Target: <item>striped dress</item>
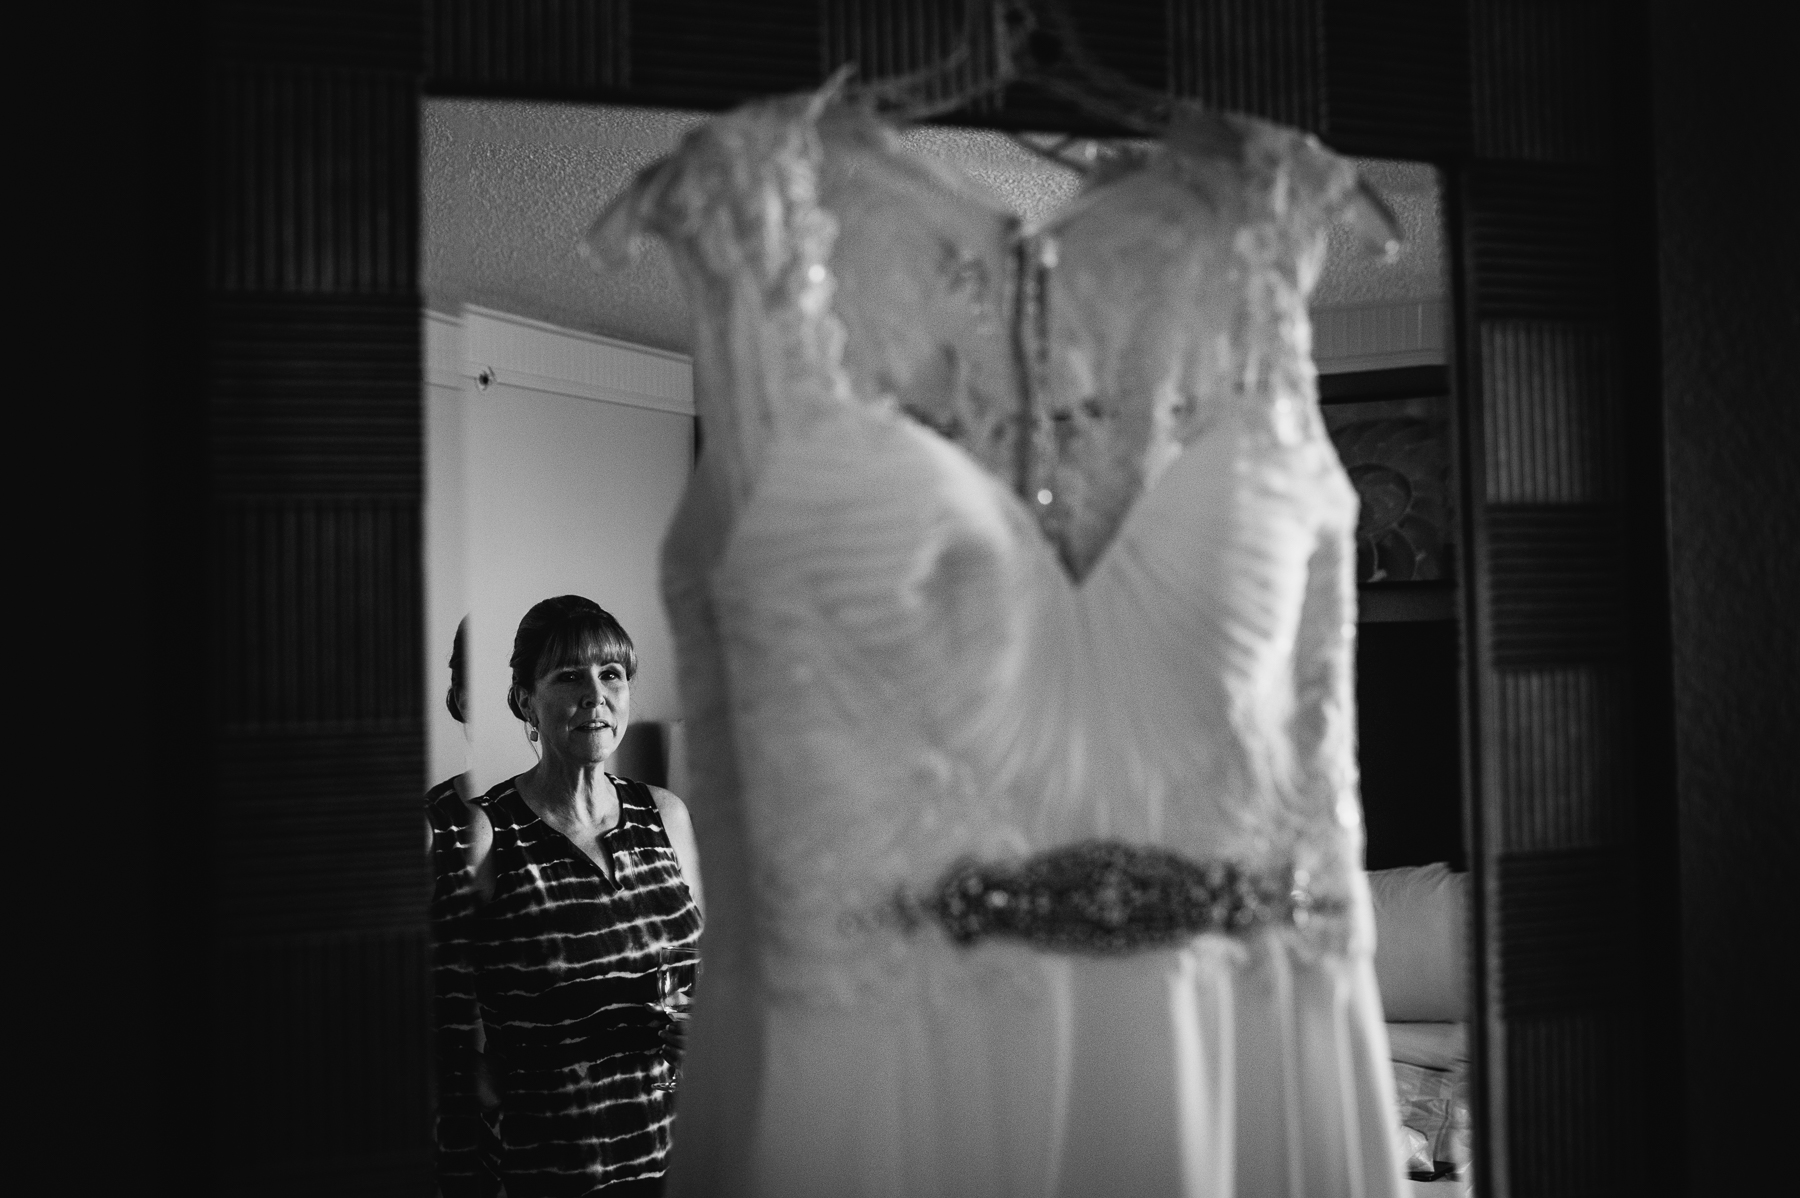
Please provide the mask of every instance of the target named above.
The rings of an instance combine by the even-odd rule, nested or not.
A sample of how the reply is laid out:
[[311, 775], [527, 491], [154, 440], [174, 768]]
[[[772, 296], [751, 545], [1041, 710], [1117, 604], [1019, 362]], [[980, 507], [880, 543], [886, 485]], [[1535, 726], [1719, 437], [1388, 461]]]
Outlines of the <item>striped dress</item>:
[[[613, 881], [559, 832], [536, 817], [509, 779], [477, 800], [493, 825], [493, 893], [485, 901], [455, 900], [438, 932], [440, 1004], [475, 1004], [501, 1098], [497, 1122], [497, 1170], [509, 1198], [659, 1192], [673, 1114], [672, 1093], [653, 1089], [671, 1070], [659, 1033], [664, 1020], [655, 1009], [660, 949], [696, 943], [702, 925], [649, 790], [641, 783], [614, 778], [621, 804], [619, 824], [599, 839], [613, 863]], [[447, 1128], [440, 1117], [440, 1155], [440, 1175], [445, 1182], [481, 1177], [481, 1128], [477, 1123]], [[454, 1071], [458, 1085], [469, 1087], [471, 1068], [442, 1073], [442, 1110]], [[440, 879], [440, 893], [470, 886], [465, 879]]]

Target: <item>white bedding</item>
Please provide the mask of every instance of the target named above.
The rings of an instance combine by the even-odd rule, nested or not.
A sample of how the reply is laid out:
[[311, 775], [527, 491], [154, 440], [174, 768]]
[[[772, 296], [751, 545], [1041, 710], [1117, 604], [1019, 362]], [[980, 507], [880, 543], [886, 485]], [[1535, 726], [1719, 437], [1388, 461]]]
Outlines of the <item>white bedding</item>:
[[[1402, 1150], [1410, 1167], [1424, 1174], [1441, 1161], [1467, 1167], [1470, 1134], [1466, 1096], [1468, 1057], [1466, 975], [1466, 875], [1439, 864], [1374, 871], [1369, 874], [1377, 933], [1375, 968], [1382, 995], [1401, 1126]], [[1409, 1181], [1412, 1198], [1460, 1198], [1471, 1190], [1465, 1175], [1428, 1182]]]

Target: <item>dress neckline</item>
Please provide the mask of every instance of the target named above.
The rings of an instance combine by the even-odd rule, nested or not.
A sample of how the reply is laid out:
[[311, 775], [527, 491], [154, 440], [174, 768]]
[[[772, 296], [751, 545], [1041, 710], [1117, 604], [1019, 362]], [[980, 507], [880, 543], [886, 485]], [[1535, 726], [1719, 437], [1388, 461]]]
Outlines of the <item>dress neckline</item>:
[[[516, 811], [513, 816], [522, 826], [528, 822], [540, 823], [548, 830], [569, 841], [569, 837], [540, 816], [524, 798], [515, 774], [490, 793], [490, 802], [501, 803], [509, 798], [514, 799], [526, 818], [519, 821]], [[623, 830], [630, 824], [637, 822], [632, 815], [632, 809], [637, 806], [632, 792], [636, 784], [608, 772], [604, 775], [613, 785], [619, 800], [619, 818], [615, 825], [599, 833], [598, 838], [607, 838]]]
[[[1079, 594], [1103, 567], [1168, 469], [1220, 417], [1240, 420], [1253, 438], [1287, 447], [1322, 437], [1309, 370], [1283, 368], [1296, 353], [1290, 327], [1304, 323], [1305, 288], [1294, 274], [1300, 243], [1316, 236], [1356, 183], [1353, 168], [1307, 135], [1250, 118], [1195, 112], [1183, 114], [1160, 140], [1123, 152], [1044, 218], [1027, 222], [974, 172], [904, 143], [898, 128], [874, 114], [806, 94], [750, 105], [691, 133], [674, 154], [648, 170], [589, 230], [588, 249], [606, 258], [628, 255], [640, 232], [688, 241], [701, 269], [762, 282], [768, 321], [789, 348], [788, 396], [745, 427], [740, 460], [716, 465], [728, 489], [747, 496], [778, 422], [802, 423], [851, 399], [856, 407], [897, 407], [910, 422], [968, 457], [1004, 493], [1055, 557], [1071, 590]], [[838, 242], [855, 234], [855, 203], [832, 194], [843, 185], [888, 201], [922, 221], [907, 245], [935, 233], [943, 246], [942, 302], [961, 294], [1008, 331], [1011, 344], [965, 341], [960, 332], [946, 332], [942, 351], [972, 362], [1011, 360], [992, 381], [1003, 386], [974, 400], [980, 429], [1010, 427], [1002, 451], [983, 434], [958, 435], [854, 375], [886, 368], [880, 357], [852, 360], [842, 326]], [[1201, 290], [1208, 303], [1221, 289], [1238, 296], [1233, 325], [1273, 331], [1269, 339], [1233, 342], [1219, 365], [1186, 366], [1186, 354], [1168, 354], [1173, 380], [1139, 379], [1124, 390], [1105, 390], [1120, 363], [1167, 351], [1162, 323], [1094, 330], [1086, 368], [1098, 382], [1054, 381], [1050, 361], [1073, 348], [1052, 332], [1052, 307], [1082, 312], [1074, 291], [1059, 296], [1053, 277], [1111, 259], [1114, 238], [1095, 240], [1090, 215], [1116, 208], [1123, 219], [1137, 213], [1147, 233], [1137, 255], [1152, 264], [1163, 242], [1212, 246], [1206, 277], [1249, 279], [1251, 287], [1207, 283]], [[1092, 438], [1072, 450], [1061, 444], [1068, 432]], [[878, 278], [884, 260], [879, 253], [862, 265]], [[719, 217], [737, 208], [756, 209], [726, 225]], [[903, 368], [929, 370], [923, 357]]]

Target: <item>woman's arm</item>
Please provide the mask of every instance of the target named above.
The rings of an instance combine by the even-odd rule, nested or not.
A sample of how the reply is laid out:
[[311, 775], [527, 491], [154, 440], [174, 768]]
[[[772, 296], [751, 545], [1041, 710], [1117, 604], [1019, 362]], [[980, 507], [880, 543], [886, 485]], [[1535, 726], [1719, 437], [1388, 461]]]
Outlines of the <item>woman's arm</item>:
[[649, 789], [655, 801], [666, 832], [679, 864], [683, 878], [696, 905], [704, 919], [705, 909], [702, 888], [699, 856], [690, 816], [684, 802], [670, 791], [650, 785]]

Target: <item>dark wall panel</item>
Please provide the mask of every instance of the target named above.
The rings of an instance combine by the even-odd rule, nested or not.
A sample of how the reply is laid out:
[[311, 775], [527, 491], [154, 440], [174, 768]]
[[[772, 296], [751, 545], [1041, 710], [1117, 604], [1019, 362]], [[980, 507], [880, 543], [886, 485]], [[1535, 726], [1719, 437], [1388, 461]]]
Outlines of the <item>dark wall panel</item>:
[[1598, 168], [1477, 159], [1467, 175], [1469, 229], [1474, 262], [1476, 312], [1484, 321], [1511, 317], [1529, 319], [1605, 318], [1613, 313], [1618, 276], [1614, 176]]
[[423, 830], [420, 319], [417, 289], [419, 76], [424, 46], [422, 12], [414, 3], [320, 4], [221, 4], [212, 11], [204, 92], [204, 367], [206, 714], [212, 758], [196, 777], [207, 800], [191, 813], [208, 944], [203, 1003], [204, 1082], [192, 1117], [207, 1164], [191, 1180], [222, 1193], [429, 1193], [429, 1040]]
[[1470, 143], [1470, 109], [1467, 5], [1436, 0], [1325, 0], [1326, 141], [1342, 152], [1379, 157], [1444, 161], [1466, 154]]
[[417, 239], [413, 197], [417, 190], [417, 84], [410, 74], [349, 67], [236, 62], [219, 65], [211, 74], [212, 141], [208, 175], [208, 279], [215, 291], [330, 295], [407, 294], [416, 276]]
[[204, 29], [199, 37], [214, 67], [298, 65], [331, 69], [365, 69], [417, 78], [424, 44], [420, 29], [421, 9], [417, 0], [212, 0], [205, 8]]
[[1489, 160], [1561, 162], [1595, 161], [1608, 153], [1611, 131], [1608, 108], [1615, 83], [1606, 44], [1610, 34], [1607, 5], [1597, 0], [1480, 0], [1470, 7], [1471, 35], [1480, 52], [1473, 57], [1471, 81], [1475, 154]]
[[421, 489], [418, 300], [409, 291], [381, 294], [219, 289], [208, 311], [210, 467], [222, 497], [378, 497], [415, 503]]
[[1636, 1150], [1641, 1129], [1630, 1127], [1617, 1117], [1616, 1098], [1619, 1089], [1633, 1090], [1642, 1076], [1634, 1059], [1628, 1031], [1614, 1012], [1577, 1011], [1519, 1016], [1509, 1021], [1506, 1063], [1509, 1086], [1508, 1121], [1512, 1194], [1548, 1198], [1641, 1194], [1646, 1190], [1631, 1183], [1619, 1163], [1624, 1155]]
[[1461, 798], [1459, 703], [1459, 651], [1457, 629], [1450, 620], [1367, 622], [1358, 626], [1356, 649], [1356, 686], [1358, 762], [1366, 834], [1365, 865], [1372, 870], [1445, 861], [1458, 870], [1467, 869]]
[[373, 929], [299, 935], [259, 935], [222, 941], [214, 961], [220, 1002], [212, 1030], [213, 1089], [222, 1096], [210, 1111], [212, 1141], [231, 1148], [214, 1156], [195, 1184], [210, 1181], [221, 1195], [370, 1195], [430, 1195], [436, 1188], [424, 1180], [417, 1148], [419, 1114], [426, 1108], [430, 1042], [420, 1034], [395, 1036], [394, 1029], [422, 1026], [428, 1004], [425, 938], [413, 930]]
[[822, 83], [818, 0], [761, 0], [753, 4], [717, 4], [699, 0], [661, 0], [633, 4], [630, 19], [630, 73], [632, 93], [651, 105], [713, 109], [728, 106], [759, 95], [796, 92]]
[[[1629, 991], [1619, 927], [1630, 908], [1624, 900], [1624, 862], [1616, 849], [1558, 849], [1529, 852], [1512, 851], [1501, 856], [1499, 866], [1502, 1007], [1508, 1021], [1521, 1016], [1612, 1006]], [[1608, 1095], [1611, 1106], [1626, 1109], [1614, 1076], [1583, 1082]]]
[[1486, 461], [1485, 494], [1495, 504], [1576, 504], [1618, 499], [1618, 438], [1614, 435], [1618, 412], [1618, 339], [1607, 320], [1580, 323], [1536, 319], [1486, 319], [1479, 326]]
[[1197, 99], [1214, 108], [1251, 114], [1318, 133], [1325, 129], [1325, 37], [1324, 6], [1321, 0], [1210, 0], [1200, 3], [1168, 4], [1168, 80], [1176, 95]]
[[[1701, 1155], [1721, 1141], [1782, 1143], [1794, 1120], [1779, 1101], [1733, 1109], [1717, 1095], [1759, 1092], [1771, 1057], [1741, 1048], [1748, 1028], [1790, 1028], [1793, 992], [1783, 954], [1770, 955], [1770, 929], [1784, 925], [1800, 838], [1793, 745], [1800, 718], [1800, 625], [1794, 606], [1800, 590], [1800, 295], [1800, 235], [1793, 216], [1792, 155], [1784, 146], [1793, 125], [1793, 9], [1785, 6], [1725, 6], [1693, 0], [1655, 0], [1654, 14], [1656, 209], [1662, 252], [1653, 289], [1665, 337], [1650, 365], [1663, 373], [1662, 393], [1645, 395], [1640, 419], [1666, 421], [1669, 570], [1661, 581], [1671, 595], [1675, 705], [1673, 765], [1679, 789], [1679, 895], [1684, 960], [1680, 990], [1688, 1093], [1678, 1129]], [[1699, 1196], [1722, 1188], [1715, 1169], [1696, 1165], [1690, 1192]]]
[[[1618, 5], [1477, 0], [1468, 7], [1473, 152], [1460, 175], [1468, 393], [1464, 427], [1473, 437], [1464, 492], [1472, 518], [1473, 645], [1483, 668], [1473, 698], [1484, 789], [1481, 840], [1493, 901], [1484, 916], [1490, 936], [1489, 1060], [1505, 1092], [1488, 1110], [1507, 1153], [1489, 1164], [1492, 1185], [1517, 1194], [1633, 1192], [1659, 1177], [1675, 1146], [1657, 1132], [1657, 1107], [1620, 1064], [1647, 1051], [1668, 962], [1645, 950], [1667, 939], [1642, 933], [1639, 897], [1669, 882], [1641, 835], [1665, 803], [1667, 782], [1655, 769], [1662, 690], [1659, 595], [1632, 582], [1656, 575], [1657, 563], [1644, 555], [1660, 517], [1651, 438], [1635, 435], [1627, 423], [1645, 376], [1631, 364], [1656, 348], [1655, 322], [1645, 318], [1637, 262], [1650, 253], [1639, 159], [1618, 151], [1622, 131], [1647, 128], [1642, 98], [1627, 91], [1633, 47], [1643, 45], [1642, 15]], [[1589, 1143], [1615, 1154], [1609, 1167], [1594, 1164]]]
[[504, 94], [523, 89], [540, 96], [587, 97], [627, 88], [631, 80], [630, 0], [539, 0], [530, 4], [513, 0], [427, 0], [426, 69], [438, 90], [466, 95]]
[[385, 732], [348, 722], [337, 730], [294, 728], [228, 737], [217, 769], [218, 813], [210, 835], [218, 856], [216, 883], [220, 904], [214, 922], [221, 934], [251, 936], [282, 932], [305, 934], [374, 929], [417, 929], [429, 889], [422, 856], [423, 822], [414, 793], [424, 767], [417, 724], [400, 724]]
[[261, 497], [217, 505], [214, 538], [215, 610], [228, 616], [214, 627], [215, 694], [218, 723], [226, 734], [255, 734], [266, 730], [419, 729], [422, 720], [420, 622], [410, 608], [422, 589], [417, 550], [421, 534], [417, 500]]
[[[1491, 616], [1489, 645], [1496, 667], [1591, 660], [1615, 655], [1622, 632], [1618, 516], [1613, 508], [1597, 505], [1490, 505], [1486, 507], [1487, 542], [1487, 585]], [[1552, 430], [1545, 430], [1548, 445]]]
[[1496, 850], [1505, 853], [1588, 848], [1622, 843], [1628, 826], [1626, 705], [1617, 668], [1578, 661], [1537, 667], [1496, 669], [1494, 678], [1496, 739], [1493, 748], [1499, 792], [1507, 797], [1498, 814]]

